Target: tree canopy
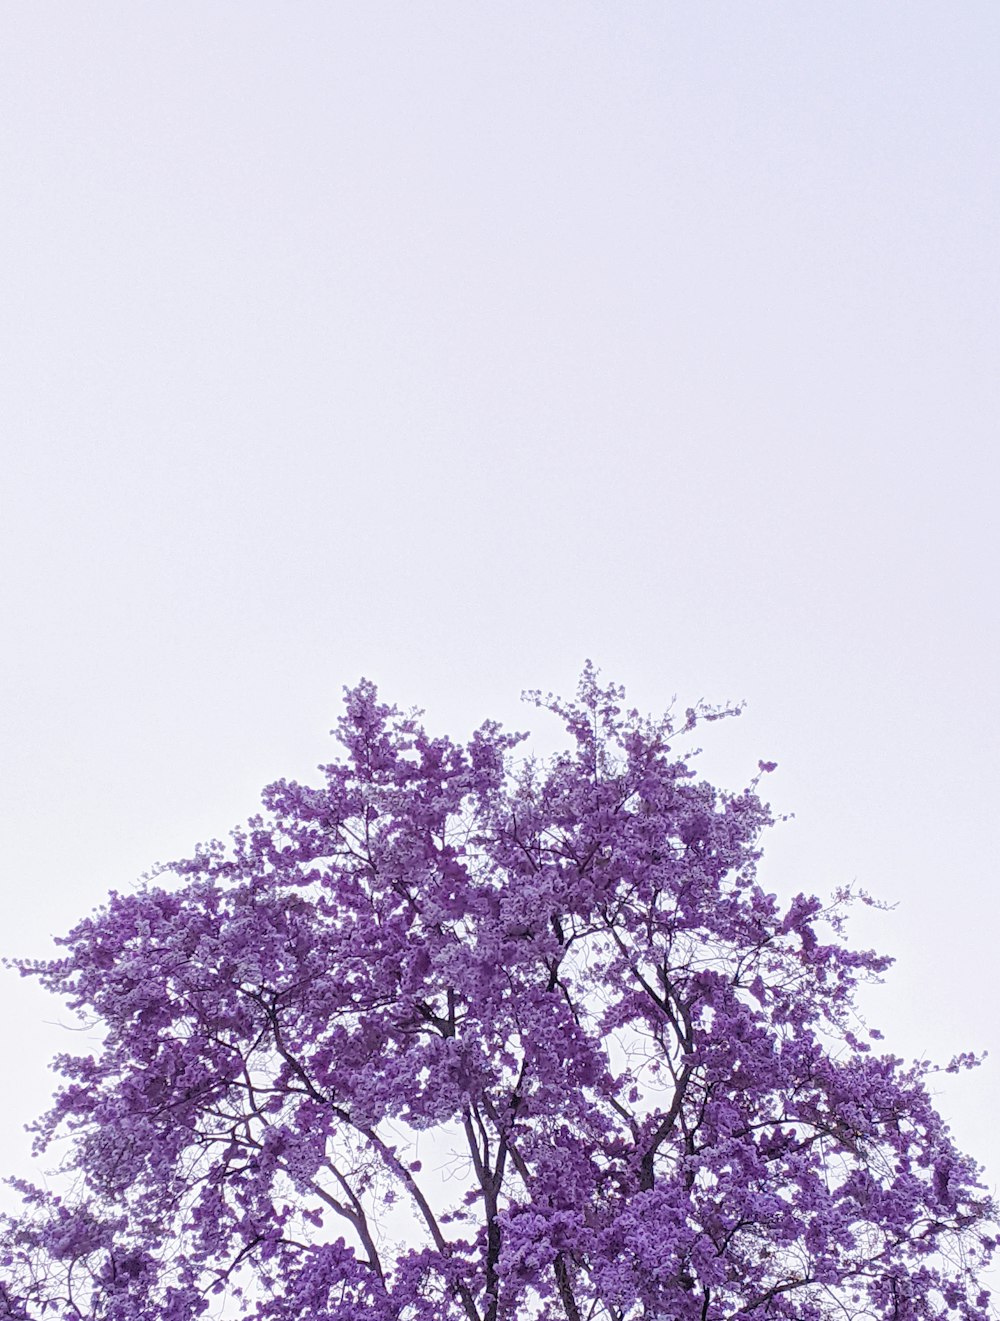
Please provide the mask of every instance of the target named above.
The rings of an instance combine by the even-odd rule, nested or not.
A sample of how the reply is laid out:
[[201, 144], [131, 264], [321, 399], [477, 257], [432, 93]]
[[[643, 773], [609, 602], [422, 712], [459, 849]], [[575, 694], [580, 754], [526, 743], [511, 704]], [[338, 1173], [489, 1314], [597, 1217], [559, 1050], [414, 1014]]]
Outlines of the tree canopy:
[[38, 1151], [60, 1153], [59, 1192], [19, 1184], [24, 1206], [3, 1228], [0, 1317], [182, 1321], [213, 1315], [268, 1321], [692, 1321], [987, 1317], [990, 1305], [979, 1279], [995, 1245], [991, 1206], [974, 1163], [957, 1150], [926, 1089], [928, 1069], [882, 1052], [856, 1007], [858, 985], [882, 975], [890, 960], [847, 945], [842, 922], [852, 895], [779, 901], [757, 881], [762, 833], [774, 820], [757, 787], [729, 794], [698, 778], [675, 744], [725, 712], [700, 706], [679, 718], [643, 719], [588, 665], [574, 701], [531, 695], [566, 724], [567, 749], [546, 761], [523, 757], [519, 737], [488, 721], [462, 746], [382, 702], [367, 680], [349, 691], [336, 732], [343, 750], [314, 788], [281, 779], [263, 791], [263, 814], [110, 900], [62, 939], [59, 958], [18, 964], [99, 1030], [95, 1054], [60, 1056], [61, 1089], [35, 1131]]

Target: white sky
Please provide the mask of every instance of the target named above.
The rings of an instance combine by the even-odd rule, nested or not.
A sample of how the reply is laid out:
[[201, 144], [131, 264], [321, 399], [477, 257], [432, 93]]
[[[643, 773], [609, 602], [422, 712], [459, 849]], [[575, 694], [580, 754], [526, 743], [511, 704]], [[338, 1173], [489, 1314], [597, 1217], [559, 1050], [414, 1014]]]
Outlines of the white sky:
[[[852, 880], [899, 906], [858, 920], [857, 933], [900, 960], [869, 1011], [901, 1055], [993, 1048], [993, 1061], [940, 1094], [960, 1140], [1000, 1179], [1000, 1054], [996, 1018], [998, 728], [997, 431], [1000, 348], [1000, 10], [995, 3], [494, 3], [82, 3], [11, 0], [0, 11], [0, 411], [2, 418], [2, 951], [34, 956], [113, 888], [246, 818], [263, 783], [328, 761], [342, 685], [368, 674], [390, 700], [427, 707], [429, 726], [461, 737], [486, 717], [538, 725], [517, 700], [523, 686], [570, 691], [588, 655], [642, 707], [746, 697], [746, 716], [708, 730], [705, 768], [737, 788], [764, 757], [781, 763], [767, 784], [776, 809], [797, 814], [770, 842], [765, 883], [824, 892]], [[0, 1094], [3, 1168], [23, 1170], [27, 1142], [18, 1129], [48, 1097], [47, 1057], [79, 1043], [55, 1026], [57, 1007], [5, 973], [8, 1079]]]

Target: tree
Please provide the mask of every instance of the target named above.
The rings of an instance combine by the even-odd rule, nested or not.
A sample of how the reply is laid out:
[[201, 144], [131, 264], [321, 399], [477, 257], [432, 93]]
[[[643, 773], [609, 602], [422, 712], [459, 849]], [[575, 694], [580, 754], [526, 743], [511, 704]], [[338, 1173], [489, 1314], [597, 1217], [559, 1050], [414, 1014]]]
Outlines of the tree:
[[702, 1321], [726, 1318], [986, 1317], [989, 1297], [976, 1280], [996, 1243], [975, 1164], [956, 1150], [926, 1091], [927, 1068], [875, 1053], [854, 1002], [859, 983], [880, 977], [890, 960], [848, 948], [841, 933], [848, 893], [827, 905], [801, 894], [785, 909], [756, 882], [760, 835], [773, 819], [755, 789], [728, 795], [697, 779], [670, 742], [727, 712], [700, 707], [680, 722], [642, 719], [587, 665], [574, 703], [531, 696], [565, 721], [570, 750], [543, 764], [514, 755], [521, 737], [486, 722], [463, 749], [382, 703], [368, 681], [349, 691], [337, 733], [347, 756], [325, 768], [321, 789], [279, 780], [263, 792], [265, 816], [161, 870], [75, 927], [56, 960], [18, 964], [102, 1031], [97, 1056], [61, 1056], [62, 1089], [36, 1131], [39, 1151], [64, 1138], [65, 1194], [20, 1185], [26, 1207], [5, 1226], [0, 1316], [179, 1321], [210, 1313], [269, 1321], [511, 1321], [515, 1318]]

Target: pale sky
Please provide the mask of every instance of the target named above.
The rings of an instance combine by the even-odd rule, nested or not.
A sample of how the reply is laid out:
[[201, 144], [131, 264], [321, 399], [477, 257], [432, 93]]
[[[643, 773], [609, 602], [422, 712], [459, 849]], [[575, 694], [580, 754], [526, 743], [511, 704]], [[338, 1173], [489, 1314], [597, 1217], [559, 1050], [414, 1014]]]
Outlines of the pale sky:
[[[463, 737], [486, 716], [553, 734], [517, 697], [526, 686], [570, 692], [588, 655], [643, 708], [746, 698], [747, 714], [706, 732], [705, 770], [737, 789], [765, 757], [780, 764], [767, 783], [775, 809], [797, 815], [765, 844], [764, 884], [825, 893], [851, 881], [899, 906], [857, 919], [857, 937], [899, 957], [868, 1011], [901, 1056], [993, 1050], [983, 1070], [942, 1084], [939, 1102], [963, 1144], [1000, 1180], [1000, 1042], [996, 1018], [998, 726], [997, 522], [1000, 300], [1000, 6], [990, 3], [590, 3], [258, 3], [8, 0], [0, 12], [0, 407], [2, 414], [2, 952], [44, 957], [51, 938], [158, 860], [182, 855], [256, 811], [260, 786], [330, 759], [341, 688], [367, 674], [390, 700], [426, 708], [429, 727]], [[8, 1083], [0, 1092], [3, 1169], [24, 1171], [28, 1141], [20, 1130], [52, 1090], [47, 1057], [82, 1044], [58, 1025], [59, 1007], [5, 973]]]

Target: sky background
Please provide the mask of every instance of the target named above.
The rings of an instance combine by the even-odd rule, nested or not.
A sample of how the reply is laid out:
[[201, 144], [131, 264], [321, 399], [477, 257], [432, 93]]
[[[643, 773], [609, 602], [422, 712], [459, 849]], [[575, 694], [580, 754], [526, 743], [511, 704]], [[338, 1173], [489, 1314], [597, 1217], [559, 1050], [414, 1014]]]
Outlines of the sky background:
[[[183, 855], [255, 812], [261, 785], [329, 761], [342, 686], [369, 675], [390, 701], [425, 707], [430, 728], [464, 737], [487, 716], [537, 730], [536, 748], [554, 747], [556, 729], [518, 700], [523, 687], [570, 692], [588, 656], [643, 709], [745, 698], [746, 714], [706, 730], [703, 771], [738, 789], [764, 757], [780, 764], [765, 784], [776, 811], [796, 814], [766, 843], [762, 881], [783, 893], [856, 883], [897, 907], [859, 915], [854, 936], [898, 957], [867, 1009], [903, 1057], [992, 1049], [981, 1071], [942, 1082], [939, 1103], [996, 1188], [1000, 1176], [996, 822], [1000, 782], [996, 571], [1000, 309], [1000, 6], [990, 3], [479, 3], [10, 3], [0, 10], [0, 418], [2, 953], [45, 957], [52, 937], [159, 860]], [[83, 1046], [56, 1003], [3, 972], [6, 1084], [0, 1091], [0, 1166], [27, 1169], [24, 1125], [51, 1093], [50, 1055]]]

